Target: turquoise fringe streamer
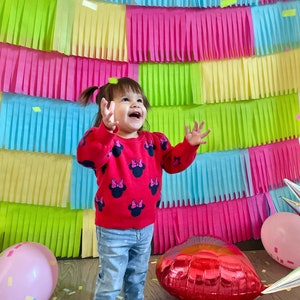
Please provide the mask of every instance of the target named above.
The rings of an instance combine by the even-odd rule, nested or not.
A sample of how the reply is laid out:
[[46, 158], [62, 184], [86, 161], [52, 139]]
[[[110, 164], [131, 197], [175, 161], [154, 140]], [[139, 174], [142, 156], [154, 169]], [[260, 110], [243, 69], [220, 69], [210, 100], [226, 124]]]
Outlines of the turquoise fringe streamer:
[[98, 109], [96, 105], [92, 104], [84, 107], [77, 103], [52, 99], [48, 99], [7, 93], [2, 93], [2, 106], [0, 114], [0, 144], [4, 149], [34, 152], [44, 152], [56, 154], [75, 155], [78, 143], [86, 130], [93, 125], [93, 121]]

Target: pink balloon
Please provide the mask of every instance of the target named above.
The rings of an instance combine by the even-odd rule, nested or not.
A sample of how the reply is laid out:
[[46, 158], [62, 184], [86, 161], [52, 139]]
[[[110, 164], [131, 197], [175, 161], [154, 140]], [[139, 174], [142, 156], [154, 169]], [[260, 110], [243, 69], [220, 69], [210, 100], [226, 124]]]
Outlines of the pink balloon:
[[56, 286], [58, 277], [58, 266], [56, 258], [52, 252], [45, 246], [41, 244], [32, 242], [24, 242], [12, 246], [3, 251], [0, 255], [0, 299], [3, 300], [28, 300], [49, 300]]
[[265, 220], [262, 226], [261, 231], [261, 239], [264, 247], [268, 254], [275, 260], [281, 264], [289, 268], [294, 269], [300, 266], [300, 257], [299, 253], [300, 245], [300, 217], [294, 213], [284, 212], [280, 212], [272, 215]]
[[252, 300], [261, 294], [265, 287], [260, 280], [253, 266], [247, 256], [234, 245], [225, 242], [219, 239], [210, 237], [195, 236], [191, 238], [186, 242], [182, 244], [170, 249], [164, 254], [159, 259], [156, 266], [156, 275], [161, 286], [172, 295], [180, 299], [187, 300]]

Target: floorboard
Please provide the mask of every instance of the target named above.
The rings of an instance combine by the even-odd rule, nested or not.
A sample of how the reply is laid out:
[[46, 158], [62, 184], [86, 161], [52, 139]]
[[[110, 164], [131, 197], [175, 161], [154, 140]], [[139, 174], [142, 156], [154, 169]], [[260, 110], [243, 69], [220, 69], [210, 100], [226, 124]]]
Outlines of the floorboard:
[[[88, 259], [82, 259], [58, 260], [59, 270], [59, 276], [57, 285], [52, 297], [51, 300], [92, 300], [93, 296], [95, 281], [96, 276], [97, 276], [99, 263], [97, 258]], [[292, 271], [276, 262], [263, 250], [257, 250], [253, 251], [243, 251], [248, 257], [256, 270], [259, 277], [264, 284], [268, 285], [273, 283]], [[145, 291], [145, 300], [173, 300], [178, 299], [168, 294], [159, 284], [155, 275], [155, 269], [157, 258], [160, 256], [151, 256]], [[270, 295], [266, 295], [258, 297], [259, 300], [300, 300], [300, 287], [298, 287], [287, 291], [283, 291]], [[124, 299], [120, 295], [119, 300]]]

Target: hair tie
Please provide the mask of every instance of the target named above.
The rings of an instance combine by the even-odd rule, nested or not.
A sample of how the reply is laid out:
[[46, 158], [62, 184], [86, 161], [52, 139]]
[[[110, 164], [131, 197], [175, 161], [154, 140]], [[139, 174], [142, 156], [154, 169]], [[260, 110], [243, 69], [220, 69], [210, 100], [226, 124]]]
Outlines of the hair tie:
[[112, 84], [118, 84], [118, 78], [114, 77], [110, 77], [108, 80], [109, 83]]

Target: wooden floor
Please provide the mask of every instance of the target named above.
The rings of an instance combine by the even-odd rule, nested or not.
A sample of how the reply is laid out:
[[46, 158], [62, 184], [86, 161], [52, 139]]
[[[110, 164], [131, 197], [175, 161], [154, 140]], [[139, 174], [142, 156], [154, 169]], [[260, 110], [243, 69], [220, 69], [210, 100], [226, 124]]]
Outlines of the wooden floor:
[[[99, 263], [97, 258], [91, 259], [82, 259], [58, 260], [59, 270], [59, 277], [57, 285], [51, 300], [92, 300], [96, 275], [97, 277]], [[273, 283], [289, 273], [291, 270], [281, 265], [275, 261], [263, 250], [257, 250], [253, 251], [243, 251], [249, 258], [256, 270], [259, 277], [264, 284], [268, 285]], [[168, 294], [159, 284], [155, 275], [155, 269], [157, 258], [160, 256], [152, 256], [149, 265], [149, 269], [146, 287], [145, 290], [145, 300], [173, 300], [177, 299]], [[266, 295], [256, 298], [260, 300], [300, 300], [300, 286], [289, 291], [283, 291], [270, 295]], [[123, 299], [120, 295], [119, 300]]]

